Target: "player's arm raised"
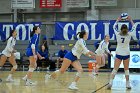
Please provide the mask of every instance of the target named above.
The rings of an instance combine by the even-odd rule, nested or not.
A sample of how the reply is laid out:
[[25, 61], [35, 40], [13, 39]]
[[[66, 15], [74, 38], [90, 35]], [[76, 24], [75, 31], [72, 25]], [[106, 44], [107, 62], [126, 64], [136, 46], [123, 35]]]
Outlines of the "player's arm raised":
[[117, 27], [118, 23], [121, 19], [121, 17], [119, 16], [113, 26], [113, 28], [116, 35], [118, 32], [118, 28]]

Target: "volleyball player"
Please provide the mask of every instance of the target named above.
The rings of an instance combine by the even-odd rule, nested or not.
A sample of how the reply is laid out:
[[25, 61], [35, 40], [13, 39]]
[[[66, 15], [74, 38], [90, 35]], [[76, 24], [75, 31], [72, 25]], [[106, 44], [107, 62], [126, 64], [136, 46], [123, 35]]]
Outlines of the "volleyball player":
[[37, 56], [38, 54], [39, 58], [43, 58], [39, 55], [38, 50], [39, 36], [39, 35], [41, 31], [39, 27], [38, 26], [34, 26], [33, 28], [33, 32], [32, 30], [30, 37], [31, 35], [31, 39], [29, 44], [26, 50], [26, 54], [29, 58], [29, 61], [30, 63], [28, 72], [25, 77], [21, 78], [26, 81], [26, 84], [25, 85], [29, 86], [27, 85], [31, 86], [29, 85], [35, 85], [35, 83], [31, 81], [33, 71], [36, 69], [37, 65], [36, 60], [37, 62]]
[[118, 70], [121, 63], [122, 62], [123, 62], [125, 75], [126, 81], [126, 87], [127, 89], [131, 89], [131, 87], [129, 79], [129, 67], [130, 51], [130, 46], [129, 44], [134, 31], [133, 31], [135, 28], [134, 23], [130, 16], [129, 15], [127, 19], [131, 22], [131, 23], [133, 27], [132, 27], [131, 31], [128, 31], [128, 29], [127, 25], [123, 24], [121, 27], [120, 32], [118, 32], [119, 30], [117, 28], [118, 23], [121, 19], [121, 17], [118, 17], [118, 18], [115, 23], [113, 27], [113, 29], [114, 29], [117, 41], [116, 56], [115, 61], [114, 68], [111, 74], [110, 81], [108, 87], [108, 89], [111, 89], [113, 82], [113, 80]]
[[88, 37], [88, 33], [85, 31], [80, 32], [78, 34], [80, 39], [78, 40], [72, 49], [72, 51], [67, 53], [64, 58], [63, 61], [62, 65], [60, 69], [54, 72], [50, 75], [46, 74], [46, 80], [50, 78], [53, 78], [54, 79], [58, 76], [64, 73], [66, 70], [70, 65], [71, 64], [78, 72], [77, 71], [76, 76], [74, 80], [69, 87], [69, 89], [77, 90], [78, 88], [76, 85], [76, 84], [81, 76], [81, 75], [83, 71], [82, 67], [79, 61], [81, 55], [84, 54], [92, 58], [94, 58], [95, 54], [87, 49], [85, 39], [86, 41]]
[[97, 76], [99, 68], [105, 66], [105, 59], [107, 56], [105, 52], [106, 52], [112, 56], [112, 55], [109, 50], [108, 47], [110, 38], [109, 35], [105, 35], [105, 36], [104, 40], [101, 41], [99, 45], [99, 46], [95, 52], [96, 54], [96, 61], [97, 63], [96, 68], [94, 72], [96, 72], [93, 74], [96, 74]]
[[16, 30], [12, 30], [10, 33], [10, 35], [8, 39], [7, 40], [7, 44], [5, 48], [2, 52], [2, 55], [0, 61], [0, 68], [4, 65], [7, 59], [9, 60], [9, 61], [12, 65], [13, 66], [10, 73], [7, 78], [6, 81], [10, 81], [11, 82], [15, 80], [12, 78], [13, 73], [16, 71], [17, 67], [17, 62], [16, 64], [14, 53], [17, 51], [14, 49], [16, 42], [16, 34], [17, 36]]

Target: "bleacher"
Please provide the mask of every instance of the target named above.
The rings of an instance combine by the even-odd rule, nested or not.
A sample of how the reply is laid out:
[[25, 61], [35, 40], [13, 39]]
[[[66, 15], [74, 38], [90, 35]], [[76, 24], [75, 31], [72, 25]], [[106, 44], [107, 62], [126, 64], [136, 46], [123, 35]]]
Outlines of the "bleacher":
[[[75, 40], [54, 40], [52, 45], [49, 46], [49, 52], [52, 54], [57, 53], [60, 48], [61, 45], [64, 45], [66, 50], [71, 51], [71, 49], [75, 43], [77, 41]], [[81, 63], [83, 67], [87, 68], [88, 65], [87, 64], [88, 61], [92, 59], [88, 57], [87, 57], [83, 55], [82, 55], [80, 60], [79, 60]], [[96, 50], [95, 49], [95, 47], [93, 45], [94, 41], [92, 40], [88, 40], [86, 41], [87, 47], [88, 49], [92, 51]]]
[[[61, 45], [64, 45], [66, 50], [71, 51], [72, 48], [76, 41], [77, 40], [53, 40], [52, 43], [49, 44], [49, 49], [50, 57], [52, 60], [56, 60], [57, 59], [57, 55], [56, 55], [60, 49]], [[29, 43], [28, 39], [27, 41], [25, 41], [17, 40], [15, 48], [17, 51], [21, 53], [21, 60], [18, 60], [18, 64], [20, 65], [20, 69], [18, 70], [23, 70], [28, 69], [29, 62], [28, 61], [28, 57], [26, 57], [25, 52], [27, 47]], [[92, 59], [88, 57], [87, 57], [83, 55], [82, 55], [80, 60], [79, 60], [84, 68], [87, 68], [88, 67], [87, 62]], [[95, 51], [94, 42], [97, 42], [92, 40], [88, 40], [86, 41], [87, 47], [88, 49], [92, 51]], [[5, 47], [6, 46], [6, 42], [4, 42], [0, 41], [0, 46], [1, 44], [0, 51], [1, 53], [2, 51]], [[4, 66], [5, 67], [11, 66], [8, 61]], [[116, 47], [112, 45], [111, 47]]]
[[[58, 55], [55, 55], [59, 50], [62, 44], [63, 45], [64, 45], [66, 50], [71, 51], [71, 49], [75, 43], [77, 41], [75, 40], [68, 40], [70, 41], [66, 40], [54, 40], [52, 44], [49, 45], [49, 52], [52, 59], [56, 59], [57, 58], [56, 56]], [[15, 48], [17, 51], [21, 53], [21, 60], [19, 61], [22, 61], [17, 63], [20, 65], [20, 70], [23, 70], [27, 68], [28, 66], [26, 65], [29, 65], [28, 59], [25, 54], [26, 49], [28, 45], [29, 41], [25, 41], [17, 40]], [[82, 55], [81, 59], [80, 60], [81, 64], [85, 67], [87, 67], [87, 62], [91, 59], [87, 57]], [[87, 45], [88, 49], [92, 50], [93, 51], [94, 49], [93, 42], [94, 41], [90, 40], [85, 41], [87, 42]], [[6, 46], [6, 42], [4, 42], [0, 41], [1, 48], [0, 46], [0, 52], [2, 52], [2, 51], [5, 47]], [[7, 63], [3, 66], [5, 67], [9, 67], [7, 66], [11, 67], [10, 63], [9, 62], [5, 62]]]

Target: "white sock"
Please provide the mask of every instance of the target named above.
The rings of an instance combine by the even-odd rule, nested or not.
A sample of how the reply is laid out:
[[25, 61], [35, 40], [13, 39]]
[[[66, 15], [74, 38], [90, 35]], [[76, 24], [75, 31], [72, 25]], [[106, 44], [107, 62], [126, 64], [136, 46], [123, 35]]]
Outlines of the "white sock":
[[26, 74], [24, 78], [27, 78], [27, 76]]
[[76, 85], [76, 82], [72, 82], [73, 85]]
[[11, 78], [12, 76], [12, 74], [9, 74], [8, 77]]

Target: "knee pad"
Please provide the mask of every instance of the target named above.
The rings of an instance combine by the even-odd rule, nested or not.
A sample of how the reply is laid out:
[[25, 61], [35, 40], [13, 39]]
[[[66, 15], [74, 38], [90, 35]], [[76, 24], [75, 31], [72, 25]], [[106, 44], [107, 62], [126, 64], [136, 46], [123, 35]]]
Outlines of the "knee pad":
[[82, 73], [83, 72], [78, 72], [77, 71], [76, 76], [81, 77]]
[[14, 64], [13, 69], [17, 69], [17, 65], [15, 65]]
[[113, 69], [112, 74], [116, 75], [117, 74], [117, 70]]
[[129, 75], [129, 70], [125, 70], [125, 75]]
[[30, 69], [27, 71], [32, 72], [36, 69], [32, 68], [28, 68]]

